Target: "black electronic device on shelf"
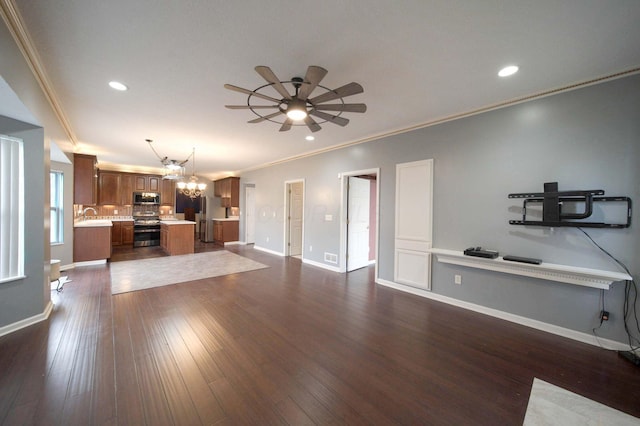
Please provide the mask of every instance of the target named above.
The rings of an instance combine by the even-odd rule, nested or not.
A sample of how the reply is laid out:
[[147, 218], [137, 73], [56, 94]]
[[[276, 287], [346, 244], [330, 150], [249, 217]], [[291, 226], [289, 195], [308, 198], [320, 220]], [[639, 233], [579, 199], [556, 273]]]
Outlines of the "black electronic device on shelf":
[[486, 258], [493, 259], [497, 258], [499, 253], [497, 251], [491, 250], [482, 249], [481, 247], [471, 247], [464, 250], [464, 254], [470, 256]]
[[[558, 191], [558, 182], [544, 183], [544, 193], [512, 193], [507, 196], [511, 198], [524, 198], [522, 220], [510, 220], [509, 224], [516, 225], [557, 227], [620, 228], [626, 228], [630, 226], [632, 213], [630, 197], [620, 196], [610, 197], [604, 196], [604, 190], [588, 190]], [[626, 203], [626, 223], [608, 223], [583, 221], [592, 215], [594, 203], [612, 203]], [[527, 206], [532, 203], [542, 203], [542, 220], [530, 220], [527, 215]], [[567, 206], [571, 204], [576, 205], [584, 205], [584, 212], [568, 212]], [[566, 207], [563, 212], [563, 203]]]
[[509, 261], [517, 262], [521, 263], [534, 264], [538, 265], [542, 263], [542, 260], [540, 259], [524, 257], [511, 255], [505, 255], [502, 260]]

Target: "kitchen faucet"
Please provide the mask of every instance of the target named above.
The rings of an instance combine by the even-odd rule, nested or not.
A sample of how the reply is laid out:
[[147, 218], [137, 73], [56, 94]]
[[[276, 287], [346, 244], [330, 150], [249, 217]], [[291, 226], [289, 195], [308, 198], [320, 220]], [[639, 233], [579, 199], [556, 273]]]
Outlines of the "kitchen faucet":
[[83, 215], [83, 221], [86, 221], [86, 214], [88, 210], [92, 210], [97, 217], [97, 212], [94, 208], [90, 207], [88, 207], [84, 209], [82, 213]]

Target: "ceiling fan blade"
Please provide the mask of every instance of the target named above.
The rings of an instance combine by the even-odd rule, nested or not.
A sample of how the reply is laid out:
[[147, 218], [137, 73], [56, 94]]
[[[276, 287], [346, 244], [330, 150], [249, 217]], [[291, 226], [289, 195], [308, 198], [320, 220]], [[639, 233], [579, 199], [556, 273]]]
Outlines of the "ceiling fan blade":
[[349, 123], [349, 120], [345, 118], [325, 113], [320, 111], [314, 110], [313, 110], [308, 113], [310, 114], [333, 123], [344, 127], [345, 126]]
[[278, 105], [250, 105], [252, 106], [246, 105], [225, 105], [226, 108], [231, 109], [264, 109], [277, 108], [280, 106]]
[[267, 82], [271, 83], [275, 90], [285, 99], [291, 99], [291, 95], [281, 83], [280, 81], [269, 67], [265, 66], [256, 66], [255, 68], [256, 72], [264, 78]]
[[278, 103], [282, 102], [281, 101], [272, 97], [267, 96], [257, 92], [246, 89], [241, 88], [233, 85], [227, 84], [223, 85], [227, 89], [254, 96], [267, 100]]
[[324, 78], [328, 71], [322, 67], [316, 66], [309, 66], [306, 73], [304, 80], [307, 84], [303, 84], [300, 88], [298, 95], [298, 99], [302, 100], [306, 100], [308, 96], [312, 93], [323, 78]]
[[332, 91], [323, 94], [309, 100], [310, 103], [315, 104], [324, 102], [357, 94], [365, 92], [363, 88], [359, 83], [352, 82], [338, 88]]
[[290, 130], [292, 126], [292, 120], [289, 118], [287, 118], [284, 122], [279, 130], [281, 132]]
[[316, 132], [320, 130], [321, 130], [321, 126], [316, 123], [309, 115], [307, 115], [304, 120], [305, 123], [312, 132]]
[[255, 119], [248, 121], [248, 123], [259, 123], [263, 121], [268, 120], [281, 114], [283, 113], [280, 111], [273, 113], [265, 116], [259, 117]]
[[365, 113], [367, 108], [366, 104], [360, 103], [355, 103], [353, 104], [324, 104], [316, 105], [315, 108], [316, 110], [333, 111], [350, 112]]

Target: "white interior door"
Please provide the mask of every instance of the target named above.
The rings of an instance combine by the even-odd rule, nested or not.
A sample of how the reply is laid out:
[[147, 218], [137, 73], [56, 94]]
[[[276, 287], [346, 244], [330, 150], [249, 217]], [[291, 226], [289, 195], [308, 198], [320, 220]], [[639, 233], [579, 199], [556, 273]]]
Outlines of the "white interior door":
[[245, 187], [245, 244], [251, 244], [255, 243], [255, 187]]
[[399, 283], [423, 289], [430, 290], [430, 266], [431, 256], [428, 251], [432, 244], [432, 216], [433, 170], [433, 160], [425, 160], [396, 165], [396, 197], [395, 256], [394, 280]]
[[294, 182], [289, 185], [289, 212], [288, 216], [289, 222], [289, 256], [298, 256], [302, 254], [302, 241], [303, 219], [303, 203], [304, 189], [303, 182]]
[[351, 176], [348, 179], [348, 199], [347, 222], [347, 271], [352, 271], [369, 265], [369, 242], [370, 196], [370, 180]]

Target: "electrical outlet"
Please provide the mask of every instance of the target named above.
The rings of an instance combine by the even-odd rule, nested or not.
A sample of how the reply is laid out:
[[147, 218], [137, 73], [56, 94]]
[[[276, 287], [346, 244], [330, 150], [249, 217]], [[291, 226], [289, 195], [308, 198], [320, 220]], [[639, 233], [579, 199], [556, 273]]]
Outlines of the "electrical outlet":
[[313, 248], [310, 244], [309, 248], [309, 252], [312, 252]]
[[461, 275], [456, 274], [455, 276], [454, 274], [454, 283], [458, 285], [461, 285], [462, 279]]
[[268, 237], [266, 237], [266, 242], [269, 242], [270, 238]]
[[114, 210], [114, 215], [118, 215], [118, 210]]

